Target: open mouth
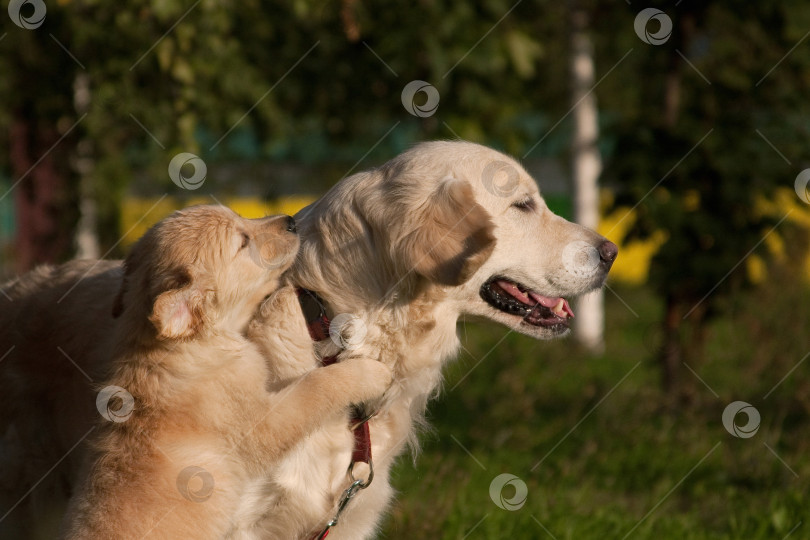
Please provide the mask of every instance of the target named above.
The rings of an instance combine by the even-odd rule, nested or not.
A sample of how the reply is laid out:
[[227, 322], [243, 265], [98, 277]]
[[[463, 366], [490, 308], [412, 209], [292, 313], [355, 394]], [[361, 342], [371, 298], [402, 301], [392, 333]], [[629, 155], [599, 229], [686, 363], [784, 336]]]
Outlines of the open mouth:
[[570, 318], [574, 318], [574, 314], [566, 299], [558, 297], [547, 297], [536, 292], [521, 284], [502, 277], [493, 277], [481, 286], [480, 295], [484, 301], [500, 311], [521, 317], [529, 325], [561, 330], [568, 328]]

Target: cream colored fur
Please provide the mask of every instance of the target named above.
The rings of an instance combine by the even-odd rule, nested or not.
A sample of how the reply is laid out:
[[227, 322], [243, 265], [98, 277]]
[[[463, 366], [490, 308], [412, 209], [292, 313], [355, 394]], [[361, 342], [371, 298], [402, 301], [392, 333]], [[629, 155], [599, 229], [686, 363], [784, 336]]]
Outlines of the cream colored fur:
[[[546, 208], [536, 183], [514, 159], [483, 146], [462, 142], [422, 143], [380, 167], [348, 177], [296, 216], [303, 246], [288, 276], [292, 283], [315, 291], [324, 299], [330, 315], [351, 314], [358, 317], [368, 332], [357, 348], [341, 353], [344, 360], [360, 357], [376, 358], [393, 370], [394, 383], [370, 424], [375, 470], [375, 482], [352, 501], [329, 540], [372, 538], [394, 493], [387, 478], [394, 461], [415, 439], [428, 400], [438, 392], [443, 364], [455, 356], [459, 346], [455, 325], [461, 316], [486, 318], [535, 338], [547, 339], [564, 335], [566, 331], [529, 325], [517, 316], [498, 311], [480, 298], [481, 285], [494, 276], [507, 276], [547, 296], [572, 298], [602, 285], [606, 272], [579, 271], [564, 262], [566, 246], [579, 241], [596, 248], [606, 239], [589, 230], [558, 217]], [[346, 472], [353, 444], [346, 416], [324, 424], [292, 449], [268, 477], [255, 477], [247, 488], [236, 518], [240, 534], [271, 538], [308, 538], [331, 518], [339, 495], [349, 484]], [[110, 296], [105, 273], [117, 273], [115, 267], [95, 273], [93, 290], [86, 290], [84, 279], [64, 301], [82, 303], [81, 307], [44, 307], [46, 321], [68, 309], [89, 312], [50, 333], [45, 344], [31, 345], [30, 341], [43, 338], [24, 329], [0, 339], [0, 353], [14, 343], [20, 344], [10, 355], [12, 370], [0, 383], [4, 386], [36, 376], [20, 367], [33, 354], [41, 354], [64, 341], [86, 371], [101, 362], [98, 349], [79, 341], [74, 348], [66, 337], [82, 329], [104, 336], [105, 321], [92, 328], [80, 322], [105, 308], [90, 301]], [[60, 295], [41, 284], [15, 296], [15, 302], [36, 302], [35, 297]], [[37, 379], [35, 387], [60, 402], [65, 399], [57, 388]], [[79, 428], [66, 430], [59, 448], [66, 449], [83, 434]], [[251, 323], [248, 335], [261, 346], [262, 325]], [[337, 347], [330, 341], [319, 344], [320, 355], [336, 353]], [[530, 197], [536, 208], [525, 212], [512, 205]], [[61, 372], [76, 387], [82, 387], [81, 373]], [[63, 419], [57, 410], [52, 418], [42, 411], [37, 414], [52, 426]], [[11, 414], [10, 423], [19, 423], [30, 411]], [[62, 292], [72, 284], [69, 280], [53, 285]], [[506, 174], [492, 176], [493, 164]], [[60, 363], [55, 355], [43, 363]]]
[[[315, 357], [294, 288], [279, 289], [279, 278], [295, 257], [299, 242], [286, 215], [249, 221], [220, 206], [197, 206], [175, 213], [150, 229], [138, 243], [125, 263], [126, 271], [114, 310], [120, 318], [112, 344], [113, 375], [103, 384], [121, 387], [135, 398], [124, 422], [99, 419], [88, 451], [85, 472], [69, 507], [63, 539], [217, 538], [240, 537], [239, 525], [246, 503], [243, 499], [255, 479], [269, 476], [287, 452], [323, 423], [340, 419], [352, 403], [379, 398], [390, 383], [390, 370], [379, 362], [358, 358], [314, 371]], [[249, 320], [262, 324], [262, 351], [242, 334]], [[298, 376], [278, 377], [295, 365]], [[261, 299], [273, 293], [256, 316]], [[110, 410], [119, 410], [124, 403], [105, 405]], [[287, 343], [299, 345], [293, 356]]]
[[[601, 285], [605, 275], [575, 272], [563, 262], [563, 249], [574, 241], [599, 246], [605, 239], [548, 211], [534, 181], [513, 158], [475, 144], [456, 142], [422, 143], [379, 168], [347, 178], [295, 217], [301, 225], [302, 249], [290, 275], [293, 282], [321, 294], [332, 314], [352, 313], [364, 322], [367, 332], [360, 348], [342, 353], [342, 357], [369, 356], [378, 358], [394, 370], [394, 384], [377, 416], [370, 421], [376, 477], [371, 487], [359, 493], [329, 538], [340, 539], [371, 538], [394, 493], [387, 480], [391, 465], [409, 443], [416, 445], [416, 429], [422, 422], [427, 401], [439, 390], [442, 364], [456, 355], [459, 345], [455, 324], [462, 315], [496, 320], [519, 332], [538, 338], [553, 338], [563, 334], [523, 323], [521, 318], [495, 310], [480, 299], [479, 288], [491, 275], [508, 275], [546, 295], [574, 297]], [[315, 432], [282, 463], [267, 515], [259, 527], [277, 537], [283, 529], [274, 527], [280, 516], [295, 515], [300, 539], [330, 517], [337, 494], [348, 485], [345, 470], [353, 443], [342, 421]], [[512, 167], [516, 184], [509, 177], [493, 179], [505, 184], [500, 192], [511, 191], [508, 197], [486, 187], [484, 169], [496, 160]], [[459, 264], [455, 277], [435, 270], [442, 262], [460, 255], [465, 264]], [[509, 205], [528, 196], [537, 202], [537, 210], [526, 214]], [[327, 341], [321, 354], [335, 353], [334, 345]], [[413, 253], [414, 236], [421, 252]]]

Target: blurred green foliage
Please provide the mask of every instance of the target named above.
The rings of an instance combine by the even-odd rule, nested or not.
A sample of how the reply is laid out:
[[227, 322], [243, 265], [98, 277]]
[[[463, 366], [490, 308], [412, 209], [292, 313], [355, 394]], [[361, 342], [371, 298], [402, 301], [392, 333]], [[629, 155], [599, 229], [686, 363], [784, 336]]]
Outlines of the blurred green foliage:
[[[37, 30], [24, 30], [5, 22], [0, 48], [1, 123], [21, 114], [35, 122], [69, 126], [79, 117], [72, 104], [76, 76], [88, 76], [91, 98], [88, 113], [67, 144], [89, 140], [96, 161], [92, 190], [101, 207], [105, 245], [115, 243], [118, 203], [139, 169], [148, 171], [149, 182], [170, 190], [165, 165], [179, 151], [195, 152], [209, 163], [245, 160], [288, 160], [306, 164], [377, 163], [420, 139], [457, 136], [494, 146], [521, 157], [566, 157], [569, 125], [566, 3], [544, 1], [515, 3], [505, 0], [472, 3], [444, 0], [374, 3], [358, 1], [233, 2], [136, 0], [125, 5], [94, 0], [71, 0], [49, 4], [45, 23]], [[644, 44], [632, 29], [639, 7], [598, 0], [582, 0], [591, 14], [602, 124], [602, 148], [608, 167], [605, 181], [620, 193], [616, 204], [642, 202], [631, 234], [644, 236], [661, 229], [670, 234], [652, 269], [657, 289], [696, 302], [756, 243], [773, 219], [753, 212], [753, 200], [794, 179], [797, 167], [788, 165], [756, 134], [759, 129], [787, 156], [799, 156], [807, 140], [807, 86], [810, 76], [807, 55], [796, 53], [779, 60], [803, 36], [810, 8], [782, 0], [763, 2], [713, 2], [691, 5], [656, 2], [674, 22], [673, 35], [661, 46]], [[442, 95], [438, 114], [422, 120], [407, 114], [399, 100], [403, 86], [416, 78], [432, 83]], [[721, 291], [740, 284], [742, 273], [732, 275]], [[666, 94], [675, 84], [678, 104], [669, 105]], [[338, 178], [318, 178], [311, 181], [322, 188]], [[699, 205], [684, 205], [684, 198], [698, 194]], [[7, 165], [5, 153], [0, 153], [0, 167]]]
[[[783, 57], [803, 37], [810, 22], [810, 6], [788, 2], [713, 2], [684, 5], [668, 12], [674, 23], [673, 36], [665, 45], [641, 48], [629, 59], [644, 75], [623, 93], [637, 97], [636, 103], [624, 109], [615, 129], [617, 147], [606, 176], [620, 186], [617, 204], [637, 205], [637, 225], [630, 234], [645, 237], [660, 229], [669, 235], [653, 262], [651, 279], [661, 295], [676, 294], [685, 302], [695, 303], [722, 281], [730, 269], [741, 260], [783, 216], [766, 215], [757, 208], [757, 200], [771, 199], [775, 188], [790, 187], [801, 168], [801, 160], [809, 135], [810, 104], [804, 97], [810, 88], [810, 57], [800, 52]], [[706, 301], [714, 308], [725, 293], [744, 284], [744, 272], [730, 274]]]
[[[763, 244], [769, 235], [781, 239], [795, 225], [787, 208], [781, 215], [762, 211], [762, 201], [773, 200], [778, 189], [792, 188], [795, 177], [808, 162], [801, 162], [809, 136], [810, 103], [802, 97], [810, 90], [810, 57], [797, 50], [810, 24], [810, 5], [775, 0], [764, 2], [719, 2], [660, 4], [673, 24], [672, 36], [662, 45], [630, 44], [626, 33], [604, 46], [616, 56], [632, 47], [626, 67], [642, 75], [616, 93], [617, 77], [605, 82], [608, 88], [600, 88], [603, 107], [618, 114], [610, 130], [616, 143], [604, 179], [617, 187], [616, 204], [636, 209], [628, 238], [648, 238], [662, 231], [667, 235], [652, 261], [648, 282], [665, 301], [663, 342], [660, 354], [664, 384], [676, 395], [684, 384], [693, 383], [682, 362], [701, 362], [707, 320], [727, 313], [733, 296], [752, 284], [740, 267], [750, 256], [770, 256]], [[790, 254], [798, 268], [801, 264], [801, 252], [794, 243]]]
[[[209, 164], [249, 160], [284, 160], [307, 164], [342, 164], [336, 177], [313, 178], [311, 183], [321, 190], [361, 158], [372, 164], [394, 155], [416, 141], [428, 138], [468, 138], [517, 153], [540, 138], [567, 106], [565, 79], [547, 77], [563, 57], [562, 7], [552, 2], [518, 4], [490, 35], [491, 25], [514, 6], [507, 0], [492, 0], [479, 4], [445, 1], [375, 3], [299, 0], [295, 2], [136, 0], [124, 4], [90, 0], [49, 1], [43, 26], [33, 30], [19, 29], [4, 17], [0, 45], [0, 124], [9, 125], [18, 117], [35, 126], [59, 126], [61, 132], [82, 118], [63, 145], [89, 144], [95, 163], [90, 181], [94, 198], [99, 203], [101, 244], [112, 247], [118, 239], [118, 205], [132, 183], [149, 183], [165, 191], [173, 189], [166, 174], [167, 163], [180, 151], [197, 153]], [[401, 88], [416, 78], [434, 84], [442, 96], [439, 116], [423, 119], [407, 114], [400, 101]], [[74, 108], [74, 85], [79, 77], [87, 77], [91, 96], [86, 118]], [[560, 130], [536, 156], [553, 147], [558, 154], [565, 146], [565, 133]], [[75, 170], [65, 170], [66, 184], [75, 189]], [[0, 146], [9, 146], [9, 131], [0, 131]], [[9, 169], [8, 153], [1, 152], [0, 169]]]
[[[6, 105], [4, 116], [23, 103], [52, 103], [42, 116], [73, 116], [71, 88], [76, 74], [85, 71], [91, 76], [92, 106], [83, 130], [102, 145], [98, 157], [124, 152], [134, 139], [153, 155], [153, 144], [129, 116], [134, 116], [168, 147], [200, 152], [205, 158], [245, 157], [228, 136], [213, 150], [209, 149], [233, 124], [256, 135], [262, 146], [248, 157], [283, 155], [304, 161], [359, 158], [397, 119], [405, 124], [397, 144], [386, 143], [379, 155], [386, 156], [417, 138], [451, 135], [441, 122], [447, 122], [461, 137], [490, 142], [516, 153], [528, 142], [542, 135], [544, 126], [526, 119], [555, 109], [536, 106], [556, 94], [564, 108], [565, 80], [550, 85], [541, 74], [563, 53], [558, 45], [540, 43], [558, 34], [559, 5], [518, 5], [492, 36], [473, 46], [513, 4], [495, 0], [477, 6], [461, 2], [388, 2], [384, 5], [359, 2], [191, 2], [138, 0], [123, 5], [93, 0], [73, 0], [50, 5], [45, 24], [34, 31], [9, 26], [8, 36], [0, 43], [2, 70], [10, 75], [0, 87]], [[399, 98], [405, 84], [414, 79], [428, 80], [442, 93], [441, 117], [421, 121], [405, 113]], [[47, 36], [51, 32], [87, 69], [80, 68]], [[144, 165], [137, 151], [120, 165]]]

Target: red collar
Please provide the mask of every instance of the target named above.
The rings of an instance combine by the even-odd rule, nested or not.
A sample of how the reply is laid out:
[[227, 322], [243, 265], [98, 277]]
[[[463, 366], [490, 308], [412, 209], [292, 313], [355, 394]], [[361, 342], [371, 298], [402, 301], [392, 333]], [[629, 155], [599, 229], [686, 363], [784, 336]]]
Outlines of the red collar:
[[[312, 341], [323, 341], [329, 338], [330, 320], [327, 315], [323, 300], [313, 291], [297, 287], [297, 293]], [[371, 446], [368, 422], [369, 417], [355, 407], [351, 422], [355, 440], [352, 458], [352, 462], [363, 462], [369, 464], [371, 460]], [[338, 354], [321, 358], [321, 365], [327, 366], [338, 362]]]
[[329, 332], [330, 320], [327, 316], [323, 300], [313, 291], [301, 288], [296, 289], [298, 297], [311, 338], [315, 341], [322, 341], [329, 338]]
[[[348, 489], [344, 491], [337, 505], [337, 512], [321, 531], [314, 534], [311, 540], [323, 540], [329, 533], [332, 527], [338, 524], [339, 518], [345, 507], [359, 490], [367, 488], [373, 479], [373, 466], [372, 462], [370, 434], [368, 421], [370, 417], [363, 414], [356, 406], [352, 415], [350, 427], [354, 435], [354, 445], [348, 473], [352, 482]], [[301, 288], [297, 288], [297, 293], [312, 341], [324, 341], [330, 337], [330, 320], [327, 315], [323, 300], [313, 291]], [[353, 472], [354, 465], [358, 462], [368, 463], [369, 469], [369, 475], [366, 481], [355, 479]], [[321, 365], [327, 366], [338, 362], [338, 354], [321, 358]]]

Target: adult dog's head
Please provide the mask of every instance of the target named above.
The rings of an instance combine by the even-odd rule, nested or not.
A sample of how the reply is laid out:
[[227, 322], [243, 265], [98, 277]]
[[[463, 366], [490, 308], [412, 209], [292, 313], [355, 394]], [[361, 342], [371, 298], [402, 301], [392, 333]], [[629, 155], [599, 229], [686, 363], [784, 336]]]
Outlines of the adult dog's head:
[[594, 232], [555, 215], [547, 207], [535, 182], [515, 159], [483, 146], [466, 142], [432, 142], [420, 144], [378, 168], [352, 176], [335, 186], [327, 195], [297, 215], [303, 233], [302, 261], [295, 267], [298, 282], [321, 293], [336, 311], [369, 311], [368, 306], [403, 306], [424, 294], [456, 316], [464, 314], [492, 319], [529, 336], [549, 338], [566, 334], [573, 313], [567, 301], [602, 285], [618, 251], [616, 245]]
[[126, 313], [133, 320], [130, 328], [147, 319], [152, 323], [157, 338], [165, 340], [193, 338], [202, 330], [218, 329], [239, 331], [244, 327], [263, 298], [277, 288], [281, 274], [292, 264], [299, 246], [294, 219], [288, 216], [273, 216], [260, 219], [245, 219], [226, 207], [210, 205], [190, 207], [172, 214], [154, 226], [136, 243], [126, 260], [124, 278], [113, 308], [114, 318]]

